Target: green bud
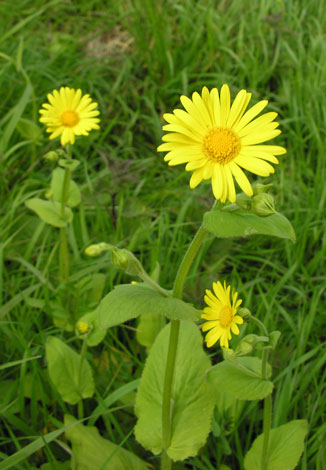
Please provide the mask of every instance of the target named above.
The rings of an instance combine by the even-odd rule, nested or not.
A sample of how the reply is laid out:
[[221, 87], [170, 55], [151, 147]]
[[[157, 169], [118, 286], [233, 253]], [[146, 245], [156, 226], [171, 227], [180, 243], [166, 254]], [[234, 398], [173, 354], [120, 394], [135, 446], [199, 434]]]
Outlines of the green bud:
[[59, 158], [58, 152], [56, 151], [48, 151], [44, 156], [44, 158], [46, 161], [56, 163]]
[[266, 193], [273, 187], [273, 184], [265, 184], [257, 183], [253, 185], [253, 189], [254, 195], [256, 195]]
[[240, 194], [236, 196], [236, 204], [241, 208], [245, 210], [251, 210], [252, 204], [252, 198], [243, 193]]
[[112, 263], [117, 267], [124, 270], [127, 269], [129, 261], [129, 256], [128, 258], [127, 250], [114, 248], [112, 251]]
[[144, 273], [144, 269], [139, 261], [129, 250], [123, 249], [113, 248], [112, 253], [112, 263], [119, 268], [125, 270], [126, 273], [132, 275], [140, 275]]
[[241, 356], [250, 355], [254, 348], [256, 344], [256, 343], [263, 342], [267, 342], [270, 340], [265, 336], [259, 336], [255, 334], [249, 334], [244, 337], [239, 343], [237, 347], [235, 352], [237, 356]]
[[251, 316], [251, 313], [249, 309], [245, 308], [238, 308], [236, 314], [240, 316], [245, 320], [249, 320]]
[[242, 340], [238, 345], [236, 349], [235, 354], [238, 356], [246, 356], [251, 354], [254, 348], [252, 343], [248, 342], [249, 341]]
[[85, 249], [85, 254], [90, 257], [96, 257], [103, 253], [101, 252], [109, 251], [113, 248], [112, 245], [102, 242], [100, 243], [91, 245]]
[[252, 204], [252, 209], [254, 213], [260, 217], [266, 217], [272, 215], [276, 213], [275, 209], [275, 205], [273, 196], [270, 194], [265, 193], [261, 193], [253, 197]]
[[45, 195], [46, 198], [49, 199], [53, 197], [53, 190], [52, 192], [51, 188], [50, 188], [46, 190]]

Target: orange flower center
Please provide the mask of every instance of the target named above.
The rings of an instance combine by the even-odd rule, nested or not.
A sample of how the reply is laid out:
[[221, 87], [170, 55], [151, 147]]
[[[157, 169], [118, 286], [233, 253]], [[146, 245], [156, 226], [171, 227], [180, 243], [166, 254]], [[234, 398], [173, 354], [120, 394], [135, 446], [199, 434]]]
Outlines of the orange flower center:
[[67, 110], [69, 111], [64, 111], [61, 115], [61, 121], [64, 126], [69, 127], [74, 127], [79, 121], [80, 120], [78, 115], [75, 111], [71, 111]]
[[209, 131], [204, 138], [203, 145], [203, 150], [207, 157], [212, 160], [221, 164], [226, 164], [233, 160], [239, 153], [241, 146], [239, 138], [235, 134], [231, 129], [222, 127], [217, 127]]
[[220, 313], [220, 317], [219, 319], [220, 325], [222, 328], [226, 328], [230, 326], [232, 322], [233, 318], [232, 310], [230, 306], [224, 306]]

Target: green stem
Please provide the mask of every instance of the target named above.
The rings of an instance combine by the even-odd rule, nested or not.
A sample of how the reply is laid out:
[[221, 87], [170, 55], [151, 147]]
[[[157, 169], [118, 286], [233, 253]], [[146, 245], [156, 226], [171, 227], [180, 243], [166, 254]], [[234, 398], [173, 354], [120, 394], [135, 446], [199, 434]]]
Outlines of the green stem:
[[77, 405], [78, 409], [78, 419], [80, 420], [84, 418], [84, 414], [83, 399], [80, 399], [80, 400]]
[[208, 233], [202, 224], [191, 243], [186, 252], [179, 268], [175, 281], [173, 289], [173, 296], [177, 298], [181, 298], [182, 296], [183, 288], [186, 277], [193, 261], [204, 239]]
[[60, 263], [60, 277], [61, 281], [65, 281], [67, 284], [69, 280], [69, 256], [67, 242], [66, 230], [65, 227], [61, 227], [63, 228], [60, 228], [60, 251], [59, 255]]
[[[261, 470], [267, 470], [268, 458], [268, 451], [269, 437], [271, 429], [272, 421], [272, 395], [268, 395], [264, 400], [264, 407], [263, 430], [264, 436], [263, 441], [263, 445], [261, 457]], [[263, 378], [267, 380], [267, 363], [268, 351], [264, 350], [263, 353], [263, 360], [262, 369], [264, 366], [263, 373]], [[264, 353], [266, 353], [266, 358], [264, 362]]]
[[267, 330], [265, 326], [260, 320], [255, 317], [251, 315], [250, 317], [250, 321], [254, 322], [260, 329], [263, 333], [263, 335], [269, 337], [268, 331]]
[[[263, 426], [263, 442], [261, 458], [261, 470], [267, 470], [268, 460], [268, 453], [269, 439], [271, 427], [272, 417], [272, 397], [270, 393], [264, 400]], [[264, 380], [268, 380], [268, 361], [269, 351], [266, 347], [264, 350], [263, 348], [262, 363], [262, 370], [261, 375]], [[269, 337], [268, 331], [263, 323], [255, 317], [251, 316], [249, 320], [255, 322], [265, 336]]]
[[164, 289], [151, 278], [146, 274], [148, 273], [144, 272], [140, 274], [139, 275], [139, 276], [143, 281], [151, 286], [156, 290], [166, 297], [167, 297], [170, 295], [169, 291], [168, 291]]
[[[78, 384], [79, 390], [81, 385], [82, 372], [82, 368], [84, 361], [87, 349], [87, 341], [88, 335], [86, 335], [83, 341], [83, 342], [80, 355], [80, 360], [78, 374]], [[83, 404], [83, 400], [82, 397], [78, 403], [78, 419], [82, 419], [84, 416]]]
[[[167, 449], [169, 448], [171, 440], [172, 422], [173, 409], [172, 404], [172, 386], [174, 375], [177, 350], [180, 326], [180, 320], [171, 320], [170, 335], [164, 382], [162, 408], [162, 442], [163, 450], [161, 464], [161, 470], [170, 470], [172, 466], [172, 462], [167, 454]], [[205, 237], [208, 233], [202, 224], [187, 250], [181, 263], [177, 273], [173, 289], [173, 296], [181, 299], [185, 280], [194, 259]]]
[[[60, 230], [60, 257], [59, 255], [60, 263], [60, 277], [62, 281], [68, 283], [69, 279], [69, 256], [67, 240], [66, 227], [62, 227]], [[66, 168], [65, 171], [63, 184], [62, 188], [61, 207], [61, 216], [64, 220], [65, 212], [66, 202], [68, 198], [69, 188], [70, 184], [71, 172], [69, 168]]]

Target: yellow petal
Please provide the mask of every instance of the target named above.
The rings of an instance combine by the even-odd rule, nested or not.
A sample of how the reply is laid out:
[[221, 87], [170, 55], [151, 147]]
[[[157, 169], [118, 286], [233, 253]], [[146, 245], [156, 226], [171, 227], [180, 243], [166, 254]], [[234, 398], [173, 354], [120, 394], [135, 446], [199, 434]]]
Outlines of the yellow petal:
[[268, 103], [268, 101], [266, 100], [262, 100], [250, 108], [243, 116], [240, 120], [233, 128], [235, 132], [238, 132], [244, 127], [253, 119], [265, 108]]
[[223, 188], [223, 181], [220, 164], [215, 164], [213, 169], [212, 180], [212, 188], [214, 196], [218, 201], [221, 197]]
[[269, 124], [276, 118], [278, 114], [275, 112], [269, 112], [257, 118], [244, 127], [239, 131], [237, 133], [239, 137], [242, 137], [249, 134], [251, 132], [257, 128], [268, 125]]
[[225, 290], [222, 285], [220, 281], [218, 281], [213, 283], [213, 288], [214, 292], [217, 297], [221, 302], [224, 305], [229, 305], [229, 303], [227, 295]]
[[207, 129], [201, 125], [199, 121], [195, 116], [191, 115], [185, 111], [176, 109], [174, 112], [178, 119], [193, 132], [195, 132], [201, 136], [204, 137], [207, 131]]
[[224, 84], [221, 89], [220, 99], [221, 111], [221, 126], [225, 126], [229, 115], [230, 109], [230, 91], [228, 85]]
[[252, 96], [252, 93], [247, 93], [244, 101], [242, 105], [242, 108], [234, 123], [233, 122], [233, 127], [236, 126], [242, 117], [244, 113], [247, 108]]
[[199, 185], [203, 179], [203, 168], [198, 168], [200, 169], [195, 170], [191, 177], [190, 182], [190, 188], [193, 189]]
[[253, 158], [246, 156], [238, 155], [234, 161], [240, 166], [245, 169], [252, 172], [253, 173], [260, 176], [269, 176], [270, 173], [274, 173], [274, 169], [271, 165], [264, 161], [257, 158]]
[[213, 88], [210, 93], [211, 97], [212, 106], [213, 120], [213, 126], [218, 128], [221, 124], [221, 118], [220, 120], [221, 113], [221, 109], [219, 95], [217, 88]]
[[246, 153], [247, 149], [250, 152], [264, 152], [269, 153], [275, 155], [279, 155], [284, 154], [286, 153], [286, 149], [284, 147], [272, 145], [254, 145], [250, 146], [243, 146], [241, 150], [241, 153]]
[[197, 92], [193, 92], [192, 98], [193, 102], [198, 114], [200, 115], [205, 126], [203, 127], [207, 130], [207, 129], [212, 127], [212, 121], [210, 113], [202, 97]]
[[185, 166], [186, 171], [192, 171], [196, 169], [200, 168], [205, 165], [205, 164], [207, 160], [206, 158], [202, 159], [201, 159], [189, 162], [188, 164], [187, 162], [186, 168]]
[[238, 165], [233, 161], [229, 163], [230, 168], [237, 182], [240, 187], [248, 196], [252, 196], [253, 194], [252, 186], [251, 186], [250, 182], [247, 177]]
[[193, 131], [189, 130], [187, 127], [179, 125], [173, 124], [169, 124], [164, 126], [163, 125], [163, 130], [178, 133], [188, 137], [192, 141], [197, 143], [202, 141], [202, 137], [195, 130]]
[[226, 122], [227, 127], [231, 128], [236, 121], [241, 112], [243, 108], [243, 105], [246, 99], [246, 94], [247, 96], [246, 90], [241, 90], [237, 95], [232, 104], [228, 118]]
[[[190, 114], [198, 120], [203, 128], [206, 129], [209, 124], [209, 116], [206, 109], [204, 105], [202, 106], [195, 105], [193, 101], [189, 98], [185, 96], [181, 96], [180, 100], [181, 100], [182, 104], [188, 113]], [[201, 98], [199, 97], [200, 99], [201, 105], [202, 103]], [[198, 97], [200, 95], [197, 93]]]
[[233, 177], [229, 165], [224, 165], [224, 169], [227, 180], [228, 186], [228, 197], [230, 201], [230, 202], [234, 203], [236, 200], [236, 195]]
[[201, 326], [202, 331], [207, 331], [213, 328], [214, 328], [219, 325], [219, 321], [208, 321], [204, 323]]
[[277, 129], [276, 130], [272, 130], [267, 132], [253, 132], [246, 136], [242, 138], [241, 139], [241, 144], [244, 145], [253, 145], [259, 143], [261, 143], [265, 141], [270, 140], [279, 135], [281, 131]]

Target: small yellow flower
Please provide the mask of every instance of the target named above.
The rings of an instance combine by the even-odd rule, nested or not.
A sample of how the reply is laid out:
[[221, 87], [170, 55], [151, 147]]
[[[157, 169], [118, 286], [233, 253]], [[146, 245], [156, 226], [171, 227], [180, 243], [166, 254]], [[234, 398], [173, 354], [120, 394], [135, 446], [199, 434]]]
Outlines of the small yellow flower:
[[231, 338], [231, 330], [233, 334], [238, 335], [239, 331], [238, 324], [243, 324], [243, 318], [238, 315], [236, 315], [237, 309], [241, 304], [242, 300], [237, 300], [238, 294], [237, 292], [232, 292], [232, 306], [230, 300], [230, 294], [231, 286], [226, 287], [226, 283], [224, 281], [224, 288], [220, 282], [213, 282], [213, 289], [214, 293], [207, 289], [204, 299], [208, 307], [204, 308], [204, 313], [200, 317], [209, 320], [202, 325], [202, 330], [205, 331], [211, 330], [207, 334], [205, 338], [208, 347], [210, 347], [220, 340], [220, 345], [228, 350], [229, 346], [228, 342]]
[[69, 143], [74, 144], [76, 135], [88, 135], [92, 129], [99, 129], [99, 125], [100, 119], [95, 117], [99, 115], [99, 111], [95, 109], [99, 105], [91, 100], [89, 94], [82, 96], [82, 92], [79, 88], [77, 91], [68, 87], [61, 87], [60, 91], [54, 90], [52, 94], [48, 93], [47, 97], [49, 102], [42, 105], [43, 109], [39, 111], [42, 116], [39, 120], [47, 126], [46, 132], [51, 133], [49, 138], [53, 139], [61, 135], [61, 145], [63, 146]]
[[76, 323], [76, 325], [78, 333], [80, 334], [84, 334], [88, 333], [91, 328], [91, 326], [88, 322], [80, 321]]
[[280, 155], [287, 152], [283, 147], [271, 145], [256, 145], [267, 141], [279, 135], [281, 131], [277, 129], [278, 123], [273, 121], [277, 116], [277, 112], [270, 112], [256, 117], [265, 107], [269, 101], [265, 100], [259, 102], [245, 112], [252, 95], [245, 90], [239, 91], [231, 107], [230, 91], [226, 84], [222, 86], [220, 95], [216, 87], [210, 91], [204, 86], [200, 97], [198, 92], [193, 93], [192, 99], [182, 95], [180, 99], [185, 110], [175, 109], [172, 114], [164, 114], [164, 119], [169, 123], [162, 128], [170, 133], [163, 136], [164, 143], [158, 147], [158, 151], [168, 151], [164, 159], [172, 166], [187, 163], [186, 170], [193, 171], [190, 181], [190, 188], [194, 188], [203, 180], [211, 180], [212, 190], [216, 199], [224, 202], [228, 199], [234, 203], [236, 199], [236, 192], [233, 177], [237, 182], [240, 188], [249, 196], [253, 195], [252, 186], [242, 169], [248, 170], [254, 174], [266, 177], [275, 172], [273, 166], [269, 162], [277, 164], [278, 160], [274, 155]]

